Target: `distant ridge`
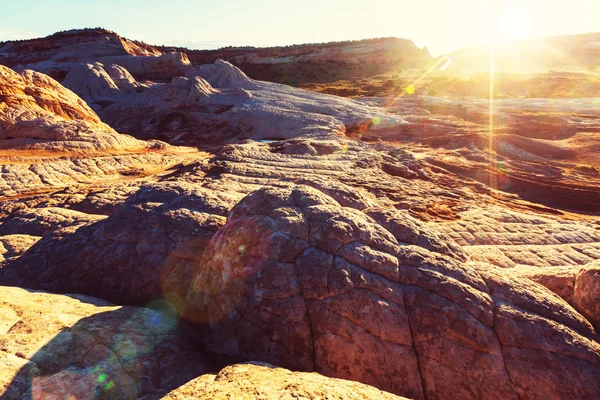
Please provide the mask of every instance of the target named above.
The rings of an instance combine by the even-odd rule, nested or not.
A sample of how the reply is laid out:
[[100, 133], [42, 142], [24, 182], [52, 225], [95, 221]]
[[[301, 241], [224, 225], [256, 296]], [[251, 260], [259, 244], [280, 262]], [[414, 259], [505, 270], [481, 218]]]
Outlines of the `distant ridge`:
[[[197, 50], [174, 46], [156, 46], [123, 37], [111, 30], [98, 27], [61, 31], [42, 38], [23, 40], [13, 40], [0, 43], [0, 63], [11, 68], [29, 68], [39, 70], [61, 80], [65, 78], [65, 68], [55, 63], [64, 61], [86, 63], [105, 60], [109, 57], [133, 56], [137, 57], [160, 56], [168, 54], [179, 54], [180, 64], [190, 63], [194, 65], [211, 64], [220, 58], [242, 68], [251, 78], [295, 85], [316, 82], [328, 82], [355, 77], [365, 77], [401, 69], [422, 67], [432, 59], [427, 48], [418, 48], [411, 40], [392, 37], [271, 47], [226, 47], [216, 50]], [[130, 72], [139, 79], [147, 78], [134, 70]], [[52, 65], [40, 65], [44, 62], [52, 62]], [[160, 79], [164, 77], [151, 76]]]
[[[543, 37], [503, 42], [497, 44], [495, 50], [496, 72], [513, 73], [543, 73], [553, 71], [584, 72], [600, 71], [600, 32], [570, 35]], [[489, 71], [490, 46], [479, 46], [468, 48], [460, 49], [449, 54], [453, 60], [446, 72], [474, 73]]]
[[157, 51], [155, 47], [148, 44], [142, 41], [130, 39], [128, 39], [111, 30], [100, 27], [94, 28], [77, 28], [68, 30], [58, 31], [49, 35], [41, 37], [25, 39], [13, 39], [4, 41], [0, 41], [0, 46], [10, 43], [19, 43], [35, 41], [40, 41], [54, 39], [74, 38], [89, 37], [93, 37], [99, 35], [111, 35], [136, 44], [142, 47], [152, 48], [155, 51]]

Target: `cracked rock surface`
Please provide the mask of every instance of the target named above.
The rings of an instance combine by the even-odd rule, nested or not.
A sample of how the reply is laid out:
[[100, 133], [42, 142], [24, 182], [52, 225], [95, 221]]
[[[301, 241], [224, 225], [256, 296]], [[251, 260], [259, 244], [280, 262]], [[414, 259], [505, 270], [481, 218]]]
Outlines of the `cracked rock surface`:
[[[515, 398], [531, 393], [580, 393], [584, 397], [591, 397], [600, 390], [596, 378], [600, 373], [600, 346], [594, 341], [596, 334], [589, 322], [563, 301], [531, 281], [515, 278], [509, 280], [493, 268], [476, 268], [457, 260], [402, 241], [362, 212], [341, 206], [333, 199], [316, 190], [300, 186], [286, 189], [262, 189], [249, 195], [232, 210], [227, 223], [212, 239], [205, 253], [204, 267], [196, 274], [186, 301], [186, 318], [209, 325], [206, 346], [214, 351], [250, 360], [259, 358], [291, 368], [317, 371], [329, 376], [355, 380], [413, 398], [452, 398], [460, 393], [460, 397]], [[535, 379], [529, 378], [532, 363], [536, 364]]]
[[[475, 246], [507, 246], [524, 241], [559, 251], [562, 246], [595, 241], [593, 224], [579, 221], [560, 221], [552, 214], [540, 214], [525, 205], [518, 211], [486, 204], [485, 194], [447, 184], [446, 178], [428, 164], [399, 153], [376, 151], [357, 143], [306, 139], [274, 143], [248, 143], [223, 147], [210, 161], [192, 164], [153, 183], [145, 183], [106, 218], [87, 223], [61, 235], [47, 235], [24, 254], [1, 268], [3, 282], [59, 292], [80, 292], [123, 304], [143, 304], [158, 296], [167, 299], [182, 317], [205, 330], [195, 341], [219, 359], [233, 362], [259, 360], [296, 370], [315, 371], [326, 376], [354, 380], [409, 398], [453, 398], [459, 392], [463, 398], [519, 398], [531, 393], [568, 398], [573, 392], [589, 397], [598, 392], [600, 350], [591, 315], [575, 304], [573, 295], [562, 298], [520, 273], [526, 266], [499, 264]], [[460, 219], [444, 219], [421, 206], [424, 195], [448, 200]], [[392, 160], [408, 162], [423, 178], [389, 175], [381, 167]], [[54, 206], [73, 207], [80, 203], [72, 196], [56, 197]], [[487, 233], [469, 241], [470, 224]], [[460, 204], [476, 204], [488, 211], [471, 213]], [[527, 224], [544, 228], [524, 236]], [[562, 272], [579, 264], [556, 265]]]
[[[157, 296], [165, 297], [182, 317], [205, 330], [195, 341], [220, 360], [243, 361], [260, 360], [295, 370], [316, 371], [326, 376], [354, 380], [409, 398], [453, 398], [459, 392], [463, 398], [519, 398], [531, 393], [568, 398], [572, 392], [592, 397], [598, 391], [600, 350], [591, 314], [575, 304], [574, 294], [562, 298], [520, 273], [526, 266], [502, 265], [477, 246], [501, 247], [524, 242], [560, 251], [565, 245], [596, 241], [594, 225], [579, 221], [560, 221], [552, 214], [539, 214], [524, 206], [519, 211], [486, 204], [487, 195], [448, 184], [445, 177], [428, 164], [391, 150], [376, 151], [357, 143], [307, 139], [273, 143], [254, 143], [226, 146], [209, 161], [192, 164], [151, 184], [144, 184], [107, 217], [58, 236], [47, 235], [23, 255], [1, 269], [4, 282], [59, 292], [80, 292], [123, 304], [144, 304]], [[446, 199], [460, 218], [444, 219], [421, 206], [424, 195]], [[409, 163], [423, 178], [390, 175], [381, 168], [392, 160]], [[563, 272], [589, 260], [573, 261], [570, 265], [553, 264]], [[460, 204], [479, 204], [486, 212], [470, 212]], [[73, 197], [57, 197], [58, 205], [73, 207]], [[558, 292], [557, 285], [531, 278]], [[531, 263], [540, 271], [549, 268], [539, 263]], [[473, 236], [473, 227], [485, 233]], [[540, 251], [549, 261], [552, 253]]]

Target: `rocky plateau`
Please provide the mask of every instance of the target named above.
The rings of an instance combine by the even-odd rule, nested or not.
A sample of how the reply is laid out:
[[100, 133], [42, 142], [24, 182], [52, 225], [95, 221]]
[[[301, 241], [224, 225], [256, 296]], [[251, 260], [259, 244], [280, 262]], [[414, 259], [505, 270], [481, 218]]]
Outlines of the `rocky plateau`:
[[201, 64], [101, 29], [56, 34], [44, 39], [0, 44], [0, 219], [0, 397], [8, 399], [193, 399], [594, 399], [600, 397], [600, 105], [598, 98], [481, 100], [473, 97], [398, 96], [348, 99], [252, 79], [229, 61]]

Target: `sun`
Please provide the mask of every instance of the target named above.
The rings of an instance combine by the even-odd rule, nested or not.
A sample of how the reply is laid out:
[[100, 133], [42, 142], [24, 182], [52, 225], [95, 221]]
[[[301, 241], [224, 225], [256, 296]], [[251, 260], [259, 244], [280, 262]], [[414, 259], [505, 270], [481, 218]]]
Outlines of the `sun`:
[[497, 34], [497, 41], [506, 41], [522, 39], [530, 37], [533, 32], [533, 21], [527, 8], [518, 6], [506, 6], [502, 12]]

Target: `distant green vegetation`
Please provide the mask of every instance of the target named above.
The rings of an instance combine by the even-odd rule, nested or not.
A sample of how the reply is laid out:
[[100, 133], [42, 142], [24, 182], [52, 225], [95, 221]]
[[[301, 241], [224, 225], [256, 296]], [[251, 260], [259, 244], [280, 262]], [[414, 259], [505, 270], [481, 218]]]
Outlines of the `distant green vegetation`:
[[283, 50], [290, 50], [308, 48], [316, 48], [314, 47], [325, 48], [342, 47], [351, 45], [370, 44], [375, 44], [387, 42], [401, 42], [410, 43], [410, 40], [393, 37], [383, 37], [381, 38], [374, 38], [357, 40], [337, 41], [321, 43], [311, 43], [297, 44], [282, 46], [259, 47], [251, 46], [228, 46], [222, 47], [216, 50], [202, 50], [190, 49], [185, 47], [167, 46], [155, 46], [160, 50], [166, 51], [191, 52], [197, 52], [212, 53], [218, 51], [232, 50], [237, 51], [256, 51], [278, 53]]

